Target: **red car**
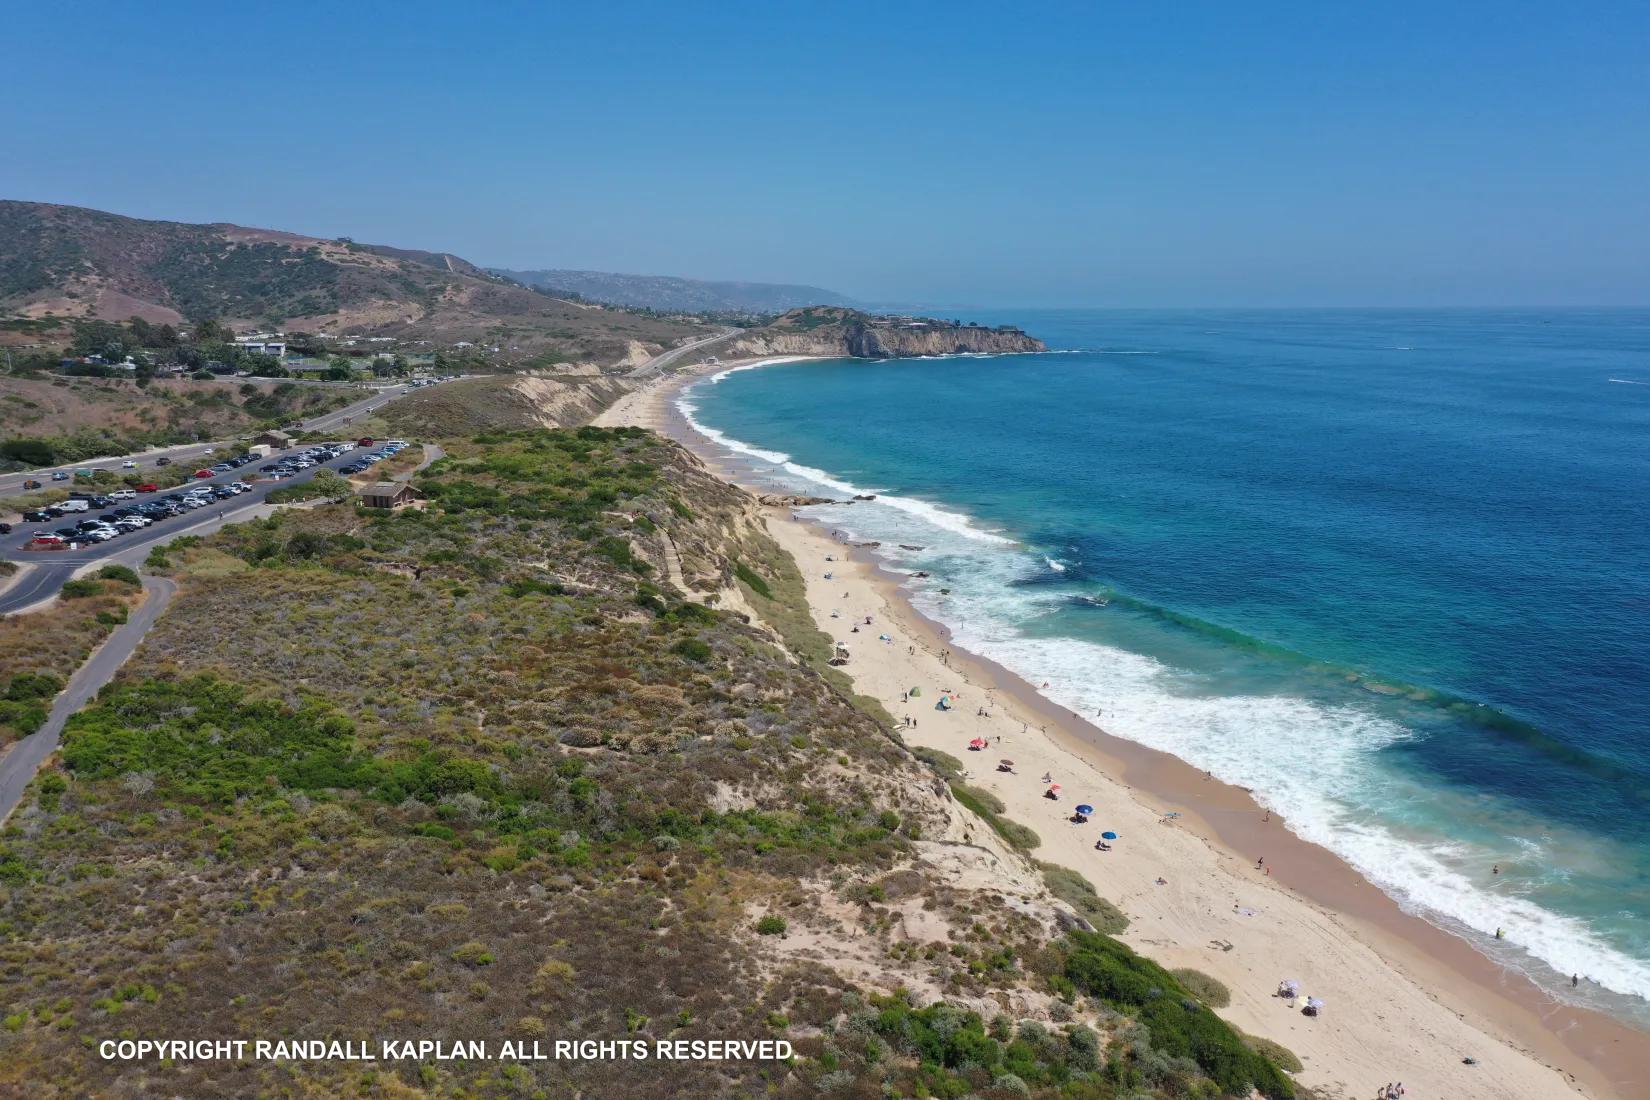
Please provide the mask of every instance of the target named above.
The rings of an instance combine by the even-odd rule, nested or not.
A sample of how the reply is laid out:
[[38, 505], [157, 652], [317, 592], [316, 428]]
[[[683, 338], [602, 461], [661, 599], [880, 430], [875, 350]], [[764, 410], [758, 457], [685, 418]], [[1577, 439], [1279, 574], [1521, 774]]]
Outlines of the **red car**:
[[194, 472], [193, 477], [197, 479], [208, 479], [214, 476], [210, 470], [206, 469], [200, 469]]
[[136, 486], [136, 491], [142, 493], [158, 492], [158, 485], [151, 483], [147, 483]]
[[374, 445], [374, 440], [370, 438], [363, 438], [358, 440], [357, 447], [370, 447]]

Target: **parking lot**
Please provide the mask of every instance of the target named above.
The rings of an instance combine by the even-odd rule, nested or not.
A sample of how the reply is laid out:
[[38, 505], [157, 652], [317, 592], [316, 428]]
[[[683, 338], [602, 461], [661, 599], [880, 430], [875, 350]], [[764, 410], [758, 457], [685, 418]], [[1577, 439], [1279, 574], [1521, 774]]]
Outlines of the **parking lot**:
[[77, 497], [39, 513], [31, 513], [0, 541], [0, 557], [34, 567], [0, 596], [0, 613], [10, 613], [49, 597], [81, 566], [118, 557], [136, 561], [151, 546], [205, 525], [207, 521], [225, 521], [262, 503], [274, 490], [304, 483], [325, 467], [346, 476], [365, 473], [407, 445], [397, 439], [362, 447], [356, 440], [297, 447], [265, 458], [243, 453], [231, 461], [197, 470], [188, 483], [166, 490], [77, 491]]

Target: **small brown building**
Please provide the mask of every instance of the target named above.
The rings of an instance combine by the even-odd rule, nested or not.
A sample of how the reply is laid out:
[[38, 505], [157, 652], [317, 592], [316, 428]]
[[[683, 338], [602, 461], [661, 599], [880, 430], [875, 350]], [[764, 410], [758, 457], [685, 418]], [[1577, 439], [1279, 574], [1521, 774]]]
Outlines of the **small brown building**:
[[366, 507], [394, 510], [412, 506], [421, 506], [425, 496], [419, 490], [404, 482], [381, 482], [362, 488], [359, 493], [360, 504]]
[[254, 445], [264, 445], [276, 450], [284, 450], [293, 446], [292, 438], [288, 433], [278, 430], [267, 430], [254, 437], [252, 441]]

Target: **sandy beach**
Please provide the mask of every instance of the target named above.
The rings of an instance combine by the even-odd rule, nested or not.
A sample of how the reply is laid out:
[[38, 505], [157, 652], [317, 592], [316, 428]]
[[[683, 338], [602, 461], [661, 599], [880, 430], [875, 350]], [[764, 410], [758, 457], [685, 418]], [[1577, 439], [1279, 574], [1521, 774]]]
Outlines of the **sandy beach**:
[[[1009, 817], [1034, 829], [1042, 840], [1035, 857], [1079, 870], [1132, 919], [1121, 939], [1168, 967], [1196, 967], [1229, 986], [1233, 1002], [1221, 1014], [1245, 1031], [1283, 1043], [1303, 1060], [1302, 1082], [1348, 1097], [1373, 1097], [1384, 1084], [1401, 1081], [1414, 1098], [1635, 1097], [1650, 1094], [1650, 1046], [1644, 1033], [1593, 1012], [1565, 1005], [1426, 921], [1408, 914], [1334, 855], [1295, 837], [1280, 817], [1263, 812], [1243, 790], [1220, 783], [1173, 757], [1112, 737], [1094, 723], [1049, 703], [1027, 682], [988, 660], [951, 648], [942, 627], [919, 614], [869, 553], [842, 546], [801, 510], [768, 509], [768, 531], [798, 562], [819, 627], [854, 647], [847, 669], [859, 690], [880, 700], [894, 716], [915, 722], [900, 731], [909, 745], [938, 748], [965, 761], [971, 783], [1000, 797]], [[597, 422], [647, 426], [679, 440], [730, 480], [741, 481], [739, 464], [689, 427], [671, 403], [676, 392], [703, 372], [738, 365], [726, 363], [667, 376], [621, 399]], [[1309, 1018], [1273, 993], [1284, 978], [1327, 1003], [1321, 1017]], [[1067, 820], [1077, 802], [1096, 806], [1092, 823], [1078, 827]], [[1100, 828], [1119, 834], [1109, 852], [1093, 848]], [[1061, 786], [1059, 801], [1046, 799], [1045, 773]], [[953, 693], [954, 709], [935, 709], [942, 691]], [[983, 753], [967, 749], [974, 737], [991, 743]], [[996, 770], [1000, 757], [1014, 760], [1012, 774]]]

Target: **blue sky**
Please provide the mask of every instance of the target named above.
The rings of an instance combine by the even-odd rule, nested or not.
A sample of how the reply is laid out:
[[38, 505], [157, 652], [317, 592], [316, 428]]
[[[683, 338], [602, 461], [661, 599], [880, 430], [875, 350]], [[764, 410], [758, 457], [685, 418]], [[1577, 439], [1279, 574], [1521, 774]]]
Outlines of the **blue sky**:
[[239, 223], [454, 252], [480, 263], [815, 283], [868, 300], [1001, 306], [1650, 304], [1650, 4], [1145, 4], [326, 4], [157, 3], [14, 5], [7, 17], [0, 196], [86, 205], [142, 217]]

